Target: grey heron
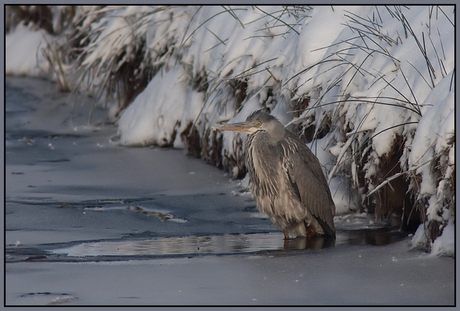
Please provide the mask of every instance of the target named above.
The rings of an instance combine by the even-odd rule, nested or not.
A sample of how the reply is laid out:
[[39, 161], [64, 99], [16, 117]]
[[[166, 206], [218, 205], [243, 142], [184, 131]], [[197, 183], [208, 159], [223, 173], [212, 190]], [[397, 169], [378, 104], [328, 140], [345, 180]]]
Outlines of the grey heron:
[[234, 131], [249, 134], [245, 142], [245, 159], [249, 174], [249, 183], [256, 200], [257, 207], [260, 212], [267, 215], [274, 224], [284, 232], [285, 239], [289, 239], [292, 235], [302, 237], [325, 236], [335, 237], [335, 229], [333, 219], [335, 212], [335, 207], [330, 190], [319, 161], [309, 148], [295, 135], [289, 131], [273, 116], [258, 109], [250, 115], [245, 122], [217, 125], [213, 128], [225, 131]]

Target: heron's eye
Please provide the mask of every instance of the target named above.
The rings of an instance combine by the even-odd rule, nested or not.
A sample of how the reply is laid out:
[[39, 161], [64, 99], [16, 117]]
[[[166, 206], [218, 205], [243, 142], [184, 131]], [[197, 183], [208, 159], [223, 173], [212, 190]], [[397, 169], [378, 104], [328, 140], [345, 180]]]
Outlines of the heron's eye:
[[256, 124], [257, 126], [261, 126], [261, 122], [257, 122]]

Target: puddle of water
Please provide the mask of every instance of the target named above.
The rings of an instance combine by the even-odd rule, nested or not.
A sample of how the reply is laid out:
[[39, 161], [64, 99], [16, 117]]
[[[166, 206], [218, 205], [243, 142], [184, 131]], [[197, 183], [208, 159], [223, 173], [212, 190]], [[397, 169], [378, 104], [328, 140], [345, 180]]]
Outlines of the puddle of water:
[[364, 229], [345, 231], [338, 234], [337, 237], [338, 241], [340, 238], [340, 244], [361, 245], [369, 245], [380, 246], [394, 243], [399, 241], [406, 237], [407, 233], [397, 230], [392, 230], [388, 228], [381, 228], [377, 229]]
[[192, 236], [123, 241], [104, 241], [83, 243], [76, 245], [52, 250], [51, 253], [76, 257], [115, 256], [148, 256], [171, 255], [216, 254], [225, 254], [248, 253], [262, 251], [285, 251], [326, 248], [342, 244], [355, 245], [361, 244], [376, 245], [384, 245], [396, 242], [402, 239], [405, 235], [399, 231], [379, 230], [351, 230], [353, 231], [338, 232], [336, 239], [323, 237], [309, 238], [297, 238], [285, 241], [282, 232], [250, 234], [203, 236]]
[[163, 238], [135, 241], [105, 241], [84, 243], [65, 248], [50, 251], [55, 254], [64, 254], [71, 257], [96, 256], [134, 256], [157, 255], [198, 254], [217, 254], [254, 252], [264, 250], [283, 250], [283, 235], [279, 233], [263, 234], [233, 235], [205, 236], [194, 236]]

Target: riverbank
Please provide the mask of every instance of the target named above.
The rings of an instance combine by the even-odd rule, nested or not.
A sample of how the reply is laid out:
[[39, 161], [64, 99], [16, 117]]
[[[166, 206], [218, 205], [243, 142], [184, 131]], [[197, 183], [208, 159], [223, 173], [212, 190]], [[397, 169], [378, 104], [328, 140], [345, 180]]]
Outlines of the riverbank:
[[378, 227], [365, 215], [336, 216], [338, 234], [335, 242], [294, 240], [285, 244], [281, 233], [262, 215], [257, 212], [254, 201], [224, 172], [195, 158], [185, 156], [182, 150], [152, 148], [126, 148], [109, 139], [116, 134], [116, 127], [105, 122], [104, 111], [97, 109], [93, 114], [93, 123], [87, 124], [92, 99], [84, 98], [75, 99], [66, 94], [56, 93], [55, 85], [44, 80], [8, 77], [6, 83], [6, 271], [6, 306], [52, 304], [75, 305], [409, 305], [454, 305], [454, 258], [432, 256], [410, 248], [410, 237]]

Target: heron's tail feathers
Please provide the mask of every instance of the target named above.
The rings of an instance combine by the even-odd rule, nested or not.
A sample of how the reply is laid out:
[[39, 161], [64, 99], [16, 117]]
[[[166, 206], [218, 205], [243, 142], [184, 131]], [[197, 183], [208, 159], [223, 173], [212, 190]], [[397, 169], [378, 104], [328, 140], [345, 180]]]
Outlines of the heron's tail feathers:
[[332, 220], [331, 223], [332, 224], [329, 224], [318, 217], [315, 217], [316, 221], [317, 221], [324, 231], [324, 235], [332, 237], [334, 237], [334, 239], [336, 235], [335, 228]]

